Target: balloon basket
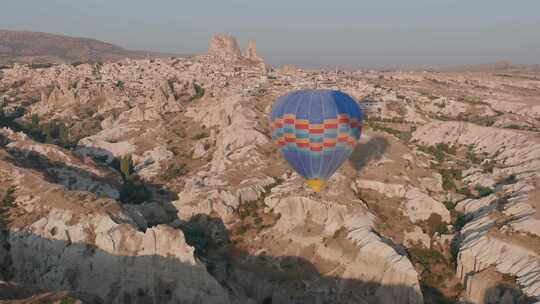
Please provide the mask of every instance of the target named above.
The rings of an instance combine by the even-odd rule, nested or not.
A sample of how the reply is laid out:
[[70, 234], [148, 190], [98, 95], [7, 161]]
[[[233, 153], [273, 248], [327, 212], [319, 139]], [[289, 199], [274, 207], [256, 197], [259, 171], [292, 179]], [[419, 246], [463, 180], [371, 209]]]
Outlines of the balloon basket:
[[306, 180], [306, 183], [314, 192], [319, 193], [321, 190], [324, 184], [324, 183], [322, 180], [318, 179], [310, 179]]

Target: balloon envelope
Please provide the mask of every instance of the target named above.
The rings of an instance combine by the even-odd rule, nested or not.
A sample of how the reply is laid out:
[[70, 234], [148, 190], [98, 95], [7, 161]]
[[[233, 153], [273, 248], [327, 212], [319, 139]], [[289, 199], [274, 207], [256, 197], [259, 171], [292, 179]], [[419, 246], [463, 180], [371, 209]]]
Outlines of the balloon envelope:
[[327, 90], [299, 90], [280, 97], [273, 106], [271, 114], [272, 126], [272, 139], [280, 149], [284, 157], [296, 172], [308, 180], [308, 185], [318, 192], [323, 181], [328, 180], [351, 154], [360, 136], [362, 127], [363, 113], [355, 100], [344, 92]]

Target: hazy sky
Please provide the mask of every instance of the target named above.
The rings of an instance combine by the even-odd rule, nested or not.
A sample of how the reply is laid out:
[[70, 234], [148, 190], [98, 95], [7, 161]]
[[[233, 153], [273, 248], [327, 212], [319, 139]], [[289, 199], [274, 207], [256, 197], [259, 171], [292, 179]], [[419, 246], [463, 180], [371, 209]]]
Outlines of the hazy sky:
[[249, 39], [256, 39], [259, 53], [272, 64], [292, 63], [305, 66], [340, 65], [371, 67], [402, 65], [447, 65], [491, 62], [501, 60], [510, 60], [517, 63], [540, 63], [540, 0], [534, 0], [393, 0], [364, 1], [360, 0], [213, 0], [160, 0], [0, 0], [0, 28], [8, 29], [41, 31], [94, 38], [117, 44], [127, 48], [182, 53], [200, 53], [206, 51], [209, 37], [217, 33], [228, 33], [237, 37], [243, 49]]

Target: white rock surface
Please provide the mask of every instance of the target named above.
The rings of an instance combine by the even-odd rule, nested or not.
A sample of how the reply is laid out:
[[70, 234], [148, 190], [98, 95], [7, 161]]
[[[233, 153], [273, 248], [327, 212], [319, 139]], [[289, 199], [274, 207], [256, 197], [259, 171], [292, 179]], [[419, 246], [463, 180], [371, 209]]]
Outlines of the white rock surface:
[[180, 301], [184, 303], [229, 303], [227, 294], [221, 287], [206, 271], [205, 267], [196, 261], [193, 254], [193, 249], [186, 244], [182, 232], [166, 226], [159, 226], [149, 229], [144, 233], [138, 232], [130, 224], [116, 224], [110, 217], [82, 217], [78, 222], [71, 225], [65, 224], [73, 221], [74, 214], [64, 210], [52, 209], [47, 217], [36, 221], [23, 231], [12, 231], [9, 238], [11, 249], [13, 265], [16, 269], [14, 280], [28, 284], [39, 284], [45, 288], [53, 290], [66, 289], [77, 290], [97, 295], [104, 301], [111, 303], [125, 303], [127, 298], [141, 298], [162, 303], [176, 303]]
[[[298, 191], [294, 183], [287, 182], [272, 189], [272, 193], [264, 199], [265, 204], [272, 212], [280, 215], [278, 222], [271, 229], [276, 230], [288, 237], [300, 248], [313, 246], [316, 254], [325, 260], [347, 266], [342, 275], [345, 278], [354, 278], [358, 280], [367, 280], [381, 284], [376, 294], [379, 303], [392, 303], [403, 301], [410, 303], [423, 303], [416, 272], [408, 259], [398, 253], [373, 232], [373, 224], [374, 216], [358, 207], [359, 201], [353, 202], [349, 205], [328, 201], [321, 201], [295, 195]], [[354, 243], [357, 253], [351, 257], [340, 254], [334, 249], [324, 245], [324, 237], [332, 237], [340, 228], [345, 230], [347, 239]], [[306, 237], [296, 232], [309, 221], [321, 227], [322, 231], [316, 236]], [[404, 286], [395, 289], [388, 286]]]
[[[503, 176], [512, 174], [516, 177], [513, 184], [499, 186], [498, 193], [477, 199], [467, 199], [457, 204], [456, 209], [463, 212], [471, 219], [461, 231], [461, 241], [458, 259], [458, 275], [466, 286], [473, 275], [492, 266], [501, 273], [515, 276], [524, 293], [529, 296], [540, 298], [540, 258], [537, 252], [527, 248], [527, 244], [513, 239], [511, 230], [538, 235], [540, 221], [536, 217], [537, 212], [529, 203], [529, 192], [533, 189], [531, 182], [540, 175], [540, 145], [532, 138], [518, 132], [455, 122], [435, 122], [417, 129], [413, 138], [430, 145], [440, 142], [451, 144], [472, 145], [475, 152], [480, 153], [485, 152], [501, 166], [496, 172]], [[501, 226], [497, 222], [504, 221], [505, 225]]]
[[413, 231], [409, 232], [406, 232], [404, 236], [404, 244], [408, 247], [412, 247], [417, 245], [420, 244], [429, 249], [431, 246], [431, 239], [428, 234], [425, 234], [420, 227], [416, 226], [415, 226]]
[[164, 171], [166, 162], [173, 158], [173, 153], [162, 146], [158, 146], [153, 149], [145, 151], [142, 156], [135, 154], [132, 158], [135, 165], [134, 170], [137, 175], [144, 179], [149, 179], [156, 176], [161, 175]]
[[442, 203], [435, 200], [415, 187], [397, 184], [389, 184], [372, 180], [356, 179], [356, 186], [361, 189], [368, 189], [376, 191], [388, 197], [394, 197], [402, 199], [402, 210], [404, 215], [408, 216], [413, 223], [418, 221], [427, 220], [432, 214], [436, 214], [440, 215], [443, 221], [449, 223], [450, 221], [450, 213]]
[[211, 55], [219, 57], [225, 59], [237, 59], [241, 57], [241, 53], [236, 40], [233, 36], [227, 35], [218, 35], [211, 38], [208, 53]]
[[11, 221], [8, 237], [9, 248], [15, 281], [27, 285], [37, 285], [48, 290], [71, 290], [88, 293], [97, 296], [105, 303], [124, 303], [130, 299], [139, 299], [144, 302], [175, 303], [230, 303], [228, 293], [208, 274], [204, 265], [197, 261], [194, 255], [194, 248], [186, 244], [182, 231], [161, 225], [140, 232], [135, 224], [115, 201], [108, 199], [98, 199], [85, 193], [64, 191], [63, 186], [51, 184], [44, 179], [43, 174], [19, 167], [0, 159], [0, 181], [16, 187], [14, 203], [20, 214]]
[[250, 40], [248, 43], [248, 45], [245, 53], [245, 57], [250, 60], [257, 62], [264, 62], [264, 61], [257, 53], [257, 48], [256, 43], [254, 40]]

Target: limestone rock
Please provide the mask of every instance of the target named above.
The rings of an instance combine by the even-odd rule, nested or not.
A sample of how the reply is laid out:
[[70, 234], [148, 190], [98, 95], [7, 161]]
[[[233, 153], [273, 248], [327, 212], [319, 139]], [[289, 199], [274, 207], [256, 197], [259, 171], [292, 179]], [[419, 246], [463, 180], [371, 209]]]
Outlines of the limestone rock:
[[[158, 298], [165, 303], [180, 301], [190, 303], [206, 302], [211, 303], [229, 303], [227, 294], [215, 280], [207, 273], [205, 267], [196, 260], [193, 254], [194, 249], [186, 244], [182, 232], [167, 226], [158, 226], [148, 229], [143, 233], [134, 228], [132, 221], [111, 203], [103, 204], [88, 203], [81, 206], [67, 197], [55, 196], [56, 202], [34, 196], [34, 203], [40, 203], [41, 213], [39, 217], [36, 209], [34, 215], [30, 215], [26, 224], [15, 222], [8, 236], [13, 267], [17, 269], [14, 280], [30, 285], [39, 283], [41, 287], [51, 290], [74, 290], [91, 294], [99, 297], [103, 301], [111, 303], [123, 303], [126, 297], [152, 299]], [[29, 191], [22, 186], [20, 192]]]
[[[103, 198], [81, 191], [70, 191], [62, 184], [47, 178], [47, 172], [38, 171], [18, 165], [2, 158], [0, 162], [0, 180], [3, 185], [11, 185], [16, 189], [13, 207], [19, 215], [10, 219], [10, 227], [7, 236], [8, 247], [14, 281], [27, 286], [35, 286], [52, 291], [67, 290], [91, 294], [101, 302], [112, 303], [122, 303], [137, 298], [146, 303], [155, 299], [162, 303], [230, 303], [227, 291], [206, 271], [206, 267], [194, 257], [194, 248], [186, 243], [183, 232], [168, 226], [160, 225], [147, 229], [143, 234], [132, 219], [115, 200]], [[141, 206], [141, 212], [151, 224], [167, 221], [163, 210], [154, 205]], [[13, 133], [7, 134], [15, 144], [20, 144], [22, 136]], [[64, 161], [77, 165], [76, 160], [68, 157]], [[45, 150], [49, 156], [54, 156], [51, 151]], [[3, 147], [0, 153], [6, 153]], [[89, 169], [97, 170], [89, 165]]]
[[411, 232], [406, 232], [404, 237], [405, 239], [404, 241], [406, 246], [411, 247], [415, 246], [419, 244], [423, 245], [424, 247], [429, 249], [431, 246], [431, 239], [428, 234], [425, 234], [420, 227], [416, 226], [415, 226], [413, 231]]
[[[296, 195], [303, 193], [296, 188], [295, 183], [288, 182], [273, 188], [271, 194], [265, 198], [265, 204], [275, 213], [280, 215], [278, 222], [272, 229], [290, 238], [292, 242], [296, 244], [295, 248], [312, 248], [321, 259], [340, 264], [345, 262], [347, 266], [342, 275], [344, 277], [365, 280], [369, 277], [371, 282], [379, 282], [381, 285], [375, 293], [377, 301], [381, 303], [393, 303], [405, 299], [411, 303], [423, 303], [419, 290], [416, 272], [407, 258], [402, 256], [384, 242], [373, 231], [373, 215], [368, 213], [356, 204], [350, 205], [327, 201], [320, 201]], [[353, 243], [357, 251], [357, 256], [348, 258], [337, 253], [336, 249], [324, 245], [324, 238], [332, 236], [339, 230], [344, 230], [347, 240]], [[321, 232], [314, 236], [307, 237], [303, 236], [299, 229], [307, 223], [314, 223], [311, 225], [318, 225]], [[399, 291], [388, 286], [407, 286]], [[373, 269], [387, 269], [382, 272], [377, 272]]]
[[93, 136], [87, 137], [80, 140], [77, 146], [75, 153], [81, 155], [104, 158], [109, 164], [116, 157], [131, 154], [135, 152], [135, 146], [127, 141], [121, 140], [127, 132], [135, 131], [133, 128], [117, 127], [110, 129], [104, 130]]
[[499, 303], [503, 304], [520, 303], [524, 303], [528, 302], [518, 289], [517, 291], [512, 282], [503, 282], [503, 276], [495, 270], [491, 268], [487, 268], [487, 269], [472, 275], [468, 278], [465, 294], [465, 299], [473, 303]]
[[[515, 276], [525, 295], [540, 298], [540, 281], [538, 277], [540, 259], [537, 252], [528, 247], [526, 241], [520, 241], [512, 235], [522, 232], [538, 236], [540, 222], [536, 217], [536, 210], [530, 205], [535, 200], [529, 200], [529, 195], [534, 189], [534, 180], [540, 176], [540, 144], [525, 134], [513, 131], [456, 122], [435, 122], [419, 128], [413, 137], [421, 142], [431, 145], [441, 142], [471, 146], [476, 153], [485, 153], [501, 166], [494, 171], [504, 176], [510, 174], [514, 177], [512, 182], [498, 186], [497, 193], [476, 199], [466, 199], [458, 203], [455, 209], [464, 212], [469, 221], [461, 231], [461, 240], [458, 258], [458, 275], [464, 283], [475, 281], [474, 276], [490, 267], [494, 267], [498, 272]], [[476, 299], [482, 292], [468, 287], [468, 293]], [[468, 170], [466, 178], [479, 173], [474, 170]]]
[[[52, 209], [46, 220], [39, 220], [32, 224], [27, 231], [16, 231], [9, 234], [14, 266], [19, 270], [15, 275], [17, 281], [30, 284], [39, 282], [47, 289], [74, 289], [98, 295], [104, 302], [121, 303], [128, 297], [161, 298], [160, 302], [169, 303], [180, 301], [187, 303], [197, 303], [201, 301], [209, 303], [229, 303], [228, 298], [224, 290], [206, 272], [205, 267], [197, 263], [193, 256], [193, 249], [187, 245], [181, 232], [165, 226], [160, 226], [149, 229], [143, 234], [126, 225], [117, 225], [109, 219], [102, 217], [83, 219], [74, 226], [69, 226], [65, 224], [73, 215], [68, 212]], [[57, 270], [43, 275], [43, 271], [52, 268]], [[95, 237], [94, 244], [88, 243]], [[190, 273], [186, 277], [180, 273]]]
[[206, 156], [208, 151], [208, 145], [209, 145], [208, 141], [203, 139], [196, 142], [193, 148], [193, 152], [192, 157], [198, 159], [202, 158]]
[[257, 62], [264, 62], [264, 60], [257, 54], [256, 43], [254, 40], [252, 40], [248, 42], [248, 45], [245, 53], [245, 57], [250, 60]]
[[9, 129], [0, 129], [0, 136], [5, 136], [9, 142], [6, 146], [6, 151], [15, 159], [22, 163], [31, 161], [35, 165], [39, 167], [42, 171], [55, 178], [69, 190], [80, 190], [92, 192], [99, 196], [104, 196], [117, 199], [120, 196], [118, 188], [120, 177], [116, 172], [102, 168], [96, 168], [91, 160], [81, 160], [74, 155], [61, 149], [55, 145], [43, 144], [32, 141], [21, 133], [15, 133]]
[[432, 176], [433, 177], [425, 177], [420, 179], [421, 184], [423, 188], [427, 191], [436, 192], [443, 192], [443, 186], [442, 175], [436, 172], [434, 172]]
[[149, 179], [153, 177], [157, 176], [163, 173], [165, 166], [164, 168], [166, 162], [173, 158], [173, 153], [162, 146], [158, 146], [153, 149], [145, 151], [142, 156], [135, 154], [133, 156], [133, 161], [135, 165], [134, 170], [141, 178], [145, 179]]
[[389, 197], [396, 197], [402, 199], [402, 211], [414, 223], [418, 221], [427, 220], [432, 214], [436, 214], [440, 215], [443, 221], [449, 223], [450, 221], [450, 213], [442, 203], [433, 199], [428, 195], [417, 188], [398, 184], [390, 184], [372, 180], [356, 179], [356, 186], [361, 189], [371, 189]]

